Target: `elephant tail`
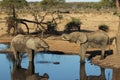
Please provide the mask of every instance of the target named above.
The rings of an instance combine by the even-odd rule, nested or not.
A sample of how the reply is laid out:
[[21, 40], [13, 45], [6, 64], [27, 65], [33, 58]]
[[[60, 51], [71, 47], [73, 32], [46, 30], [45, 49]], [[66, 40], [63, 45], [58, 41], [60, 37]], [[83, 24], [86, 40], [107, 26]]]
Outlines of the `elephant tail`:
[[[107, 43], [109, 47], [109, 49], [107, 50], [111, 51], [111, 45], [114, 47], [116, 47], [116, 36], [110, 38], [109, 36], [108, 43]], [[115, 50], [113, 49], [112, 47], [113, 51]]]
[[116, 40], [116, 37], [115, 36], [113, 37], [110, 38], [110, 36], [108, 40], [108, 45], [110, 45], [114, 44], [114, 40]]

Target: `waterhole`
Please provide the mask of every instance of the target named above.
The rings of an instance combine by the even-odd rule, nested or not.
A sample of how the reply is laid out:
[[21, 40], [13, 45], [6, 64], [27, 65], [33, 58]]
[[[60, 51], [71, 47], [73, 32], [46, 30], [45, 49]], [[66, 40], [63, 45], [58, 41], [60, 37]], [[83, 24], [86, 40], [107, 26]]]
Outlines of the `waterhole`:
[[[27, 54], [24, 54], [22, 57], [21, 67], [17, 68], [16, 67], [14, 63], [13, 65], [12, 56], [8, 53], [0, 53], [0, 80], [18, 80], [17, 78], [21, 78], [19, 80], [25, 80], [29, 79], [30, 75], [32, 77], [31, 80], [35, 80], [36, 76], [41, 78], [45, 76], [43, 75], [46, 74], [49, 76], [48, 80], [81, 80], [86, 78], [86, 80], [88, 79], [91, 80], [104, 80], [104, 79], [108, 80], [112, 80], [112, 76], [113, 70], [108, 68], [102, 68], [96, 65], [89, 63], [91, 62], [87, 60], [87, 57], [85, 64], [80, 64], [80, 57], [77, 55], [58, 55], [56, 52], [56, 54], [41, 52], [37, 52], [35, 56], [34, 63], [32, 64], [29, 63], [28, 56]], [[3, 45], [0, 45], [0, 50], [3, 49], [5, 49], [9, 46], [1, 44]]]

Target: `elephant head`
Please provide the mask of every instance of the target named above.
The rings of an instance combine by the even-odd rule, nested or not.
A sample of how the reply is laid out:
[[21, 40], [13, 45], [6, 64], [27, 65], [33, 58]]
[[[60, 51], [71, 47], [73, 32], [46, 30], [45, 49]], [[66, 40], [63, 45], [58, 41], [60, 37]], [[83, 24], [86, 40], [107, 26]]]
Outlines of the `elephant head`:
[[45, 51], [49, 49], [49, 47], [47, 43], [42, 39], [41, 39], [38, 37], [31, 37], [33, 38], [28, 39], [26, 43], [26, 47], [30, 49], [37, 50], [41, 48], [43, 48]]
[[62, 40], [70, 41], [71, 42], [80, 43], [81, 44], [86, 42], [87, 40], [87, 35], [85, 33], [81, 32], [73, 32], [69, 34], [64, 34], [60, 37], [62, 37]]
[[49, 49], [49, 45], [42, 39], [38, 37], [35, 37], [27, 35], [22, 35], [20, 34], [16, 36], [12, 39], [11, 44], [11, 50], [12, 50], [16, 61], [20, 60], [20, 55], [19, 57], [20, 53], [25, 52], [27, 52], [29, 57], [29, 61], [33, 61], [34, 57], [34, 53], [35, 51], [40, 49], [41, 48], [45, 49], [43, 50], [48, 50]]
[[70, 40], [69, 35], [70, 34], [64, 34], [61, 36], [62, 40], [70, 41], [68, 40]]
[[82, 44], [86, 42], [87, 42], [88, 39], [86, 34], [84, 33], [79, 33], [79, 37], [77, 39], [76, 43]]

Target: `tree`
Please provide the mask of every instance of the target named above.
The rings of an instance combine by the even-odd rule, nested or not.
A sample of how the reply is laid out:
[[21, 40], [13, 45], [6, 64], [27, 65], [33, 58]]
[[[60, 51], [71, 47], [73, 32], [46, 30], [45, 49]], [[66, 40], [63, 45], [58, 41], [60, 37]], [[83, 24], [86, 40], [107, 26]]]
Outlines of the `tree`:
[[65, 0], [42, 0], [41, 3], [41, 5], [47, 5], [51, 6], [60, 4], [61, 3], [65, 3]]
[[59, 3], [65, 3], [65, 0], [58, 0]]
[[41, 3], [43, 5], [54, 5], [58, 4], [59, 1], [57, 0], [42, 0]]
[[120, 12], [120, 1], [118, 0], [116, 0], [115, 5], [116, 3], [117, 10], [119, 14]]
[[15, 8], [21, 8], [25, 6], [27, 6], [27, 1], [25, 0], [2, 0], [1, 4], [3, 8], [4, 7], [8, 7], [13, 4], [14, 4]]
[[117, 11], [119, 19], [119, 25], [117, 35], [117, 40], [116, 44], [117, 48], [117, 53], [120, 54], [120, 1], [119, 0], [116, 0], [115, 4], [116, 2]]
[[101, 0], [101, 2], [100, 2], [102, 6], [107, 7], [111, 7], [115, 6], [115, 0]]

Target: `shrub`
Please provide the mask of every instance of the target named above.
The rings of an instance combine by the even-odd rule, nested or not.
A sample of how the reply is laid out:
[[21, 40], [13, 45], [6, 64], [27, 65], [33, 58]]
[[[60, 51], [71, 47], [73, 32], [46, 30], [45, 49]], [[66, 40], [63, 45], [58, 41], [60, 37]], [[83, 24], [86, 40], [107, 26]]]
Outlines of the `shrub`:
[[47, 29], [49, 32], [50, 33], [54, 33], [56, 29], [57, 24], [56, 23], [51, 21], [47, 21]]
[[65, 31], [69, 32], [73, 30], [77, 30], [80, 31], [80, 28], [82, 23], [79, 21], [81, 20], [73, 17], [72, 17], [70, 22], [68, 22], [65, 26]]
[[99, 26], [99, 30], [102, 30], [106, 32], [109, 30], [109, 26], [104, 24]]

